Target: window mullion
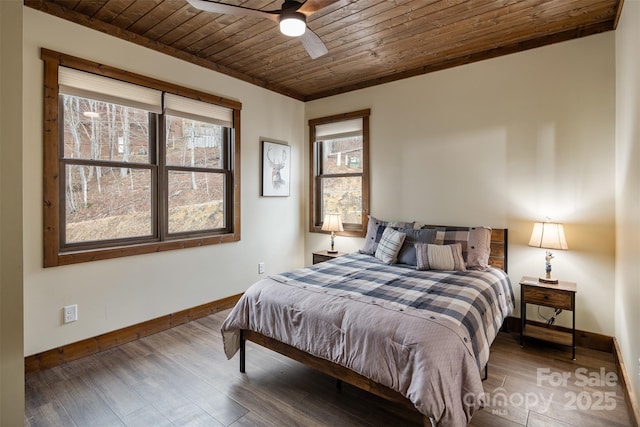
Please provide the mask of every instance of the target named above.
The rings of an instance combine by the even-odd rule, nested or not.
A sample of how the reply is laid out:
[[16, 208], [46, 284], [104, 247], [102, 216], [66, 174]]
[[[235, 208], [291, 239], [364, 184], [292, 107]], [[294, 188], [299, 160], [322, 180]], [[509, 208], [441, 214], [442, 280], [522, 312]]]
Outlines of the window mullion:
[[320, 176], [324, 174], [324, 149], [323, 150], [324, 144], [320, 141], [315, 142], [317, 149], [317, 175]]
[[169, 176], [167, 170], [166, 151], [167, 153], [167, 141], [166, 116], [163, 114], [153, 114], [157, 125], [152, 127], [156, 130], [154, 136], [150, 143], [154, 150], [153, 157], [153, 162], [156, 166], [154, 191], [152, 193], [155, 199], [154, 208], [154, 225], [160, 241], [165, 241], [169, 232], [168, 205], [167, 195], [169, 190], [168, 183]]
[[315, 144], [316, 159], [315, 164], [316, 171], [315, 196], [314, 195], [316, 202], [314, 211], [315, 225], [319, 227], [322, 223], [322, 196], [324, 165], [323, 158], [324, 160], [324, 145], [321, 141], [317, 141], [313, 144]]
[[225, 221], [224, 228], [232, 231], [234, 222], [233, 214], [234, 212], [233, 206], [234, 200], [233, 196], [235, 183], [234, 180], [233, 161], [233, 154], [234, 150], [231, 149], [231, 146], [235, 140], [235, 135], [233, 129], [228, 129], [223, 134], [223, 138], [221, 158], [225, 160], [222, 166], [225, 170], [225, 193], [223, 197], [225, 209], [224, 215]]
[[143, 169], [153, 169], [154, 163], [121, 162], [117, 161], [97, 160], [86, 159], [72, 158], [66, 157], [68, 158], [61, 158], [60, 161], [61, 165], [68, 164], [90, 166], [102, 167], [111, 168], [120, 168]]
[[169, 171], [193, 172], [217, 173], [226, 173], [230, 170], [226, 169], [213, 168], [201, 167], [177, 166], [173, 166], [164, 165], [168, 172]]
[[323, 174], [319, 174], [318, 176], [325, 178], [339, 178], [358, 177], [362, 177], [364, 173], [360, 172], [356, 172], [358, 173], [343, 173]]
[[315, 200], [317, 201], [314, 205], [314, 210], [315, 226], [321, 226], [322, 222], [322, 193], [323, 183], [322, 176], [316, 176], [315, 181]]

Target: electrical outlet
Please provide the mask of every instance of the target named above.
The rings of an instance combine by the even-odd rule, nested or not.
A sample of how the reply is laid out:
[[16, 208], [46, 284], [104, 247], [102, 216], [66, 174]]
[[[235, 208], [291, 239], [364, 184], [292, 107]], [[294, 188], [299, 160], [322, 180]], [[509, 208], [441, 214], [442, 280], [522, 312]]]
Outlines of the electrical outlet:
[[77, 304], [73, 304], [75, 305], [65, 306], [63, 309], [63, 321], [65, 324], [68, 323], [78, 321]]
[[258, 274], [264, 274], [265, 272], [265, 263], [263, 262], [259, 262], [258, 265]]

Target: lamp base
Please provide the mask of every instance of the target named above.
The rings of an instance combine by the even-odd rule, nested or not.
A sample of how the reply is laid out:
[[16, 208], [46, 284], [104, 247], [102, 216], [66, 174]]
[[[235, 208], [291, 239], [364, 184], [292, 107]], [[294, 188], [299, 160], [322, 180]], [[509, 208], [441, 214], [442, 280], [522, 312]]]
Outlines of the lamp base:
[[330, 249], [326, 251], [329, 253], [333, 253], [331, 254], [336, 253], [339, 252], [337, 251], [339, 250]]
[[555, 278], [550, 277], [550, 278], [543, 277], [539, 277], [539, 282], [549, 284], [558, 284], [559, 282], [559, 280]]

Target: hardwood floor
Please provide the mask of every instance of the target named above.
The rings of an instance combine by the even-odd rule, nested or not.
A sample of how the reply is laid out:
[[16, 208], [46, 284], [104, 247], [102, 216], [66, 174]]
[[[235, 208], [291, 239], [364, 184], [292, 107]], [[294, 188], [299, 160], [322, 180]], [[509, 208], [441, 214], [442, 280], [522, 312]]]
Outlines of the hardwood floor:
[[[94, 355], [50, 369], [26, 375], [25, 426], [377, 426], [422, 426], [421, 417], [347, 384], [338, 390], [333, 379], [252, 343], [247, 343], [247, 374], [239, 374], [237, 356], [228, 362], [223, 353], [220, 326], [228, 311], [224, 311]], [[522, 426], [630, 426], [621, 385], [606, 372], [615, 372], [613, 355], [578, 347], [576, 361], [572, 361], [567, 348], [555, 348], [529, 341], [521, 350], [516, 336], [502, 332], [493, 344], [488, 379], [483, 383], [491, 406], [475, 414], [470, 425], [479, 427]], [[564, 375], [566, 387], [557, 387]]]

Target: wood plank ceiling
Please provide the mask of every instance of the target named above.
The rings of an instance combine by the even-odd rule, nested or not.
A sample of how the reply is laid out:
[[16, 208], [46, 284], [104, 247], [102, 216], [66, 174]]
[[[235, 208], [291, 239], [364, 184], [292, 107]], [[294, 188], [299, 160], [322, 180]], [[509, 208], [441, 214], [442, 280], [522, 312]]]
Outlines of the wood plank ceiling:
[[[313, 14], [308, 20], [308, 26], [319, 35], [328, 48], [328, 54], [314, 60], [309, 57], [298, 40], [281, 34], [276, 23], [268, 19], [217, 14], [196, 9], [183, 0], [24, 0], [25, 5], [129, 41], [304, 101], [316, 99], [468, 63], [615, 29], [624, 0], [341, 0]], [[224, 3], [265, 10], [279, 10], [283, 0], [218, 0]]]

